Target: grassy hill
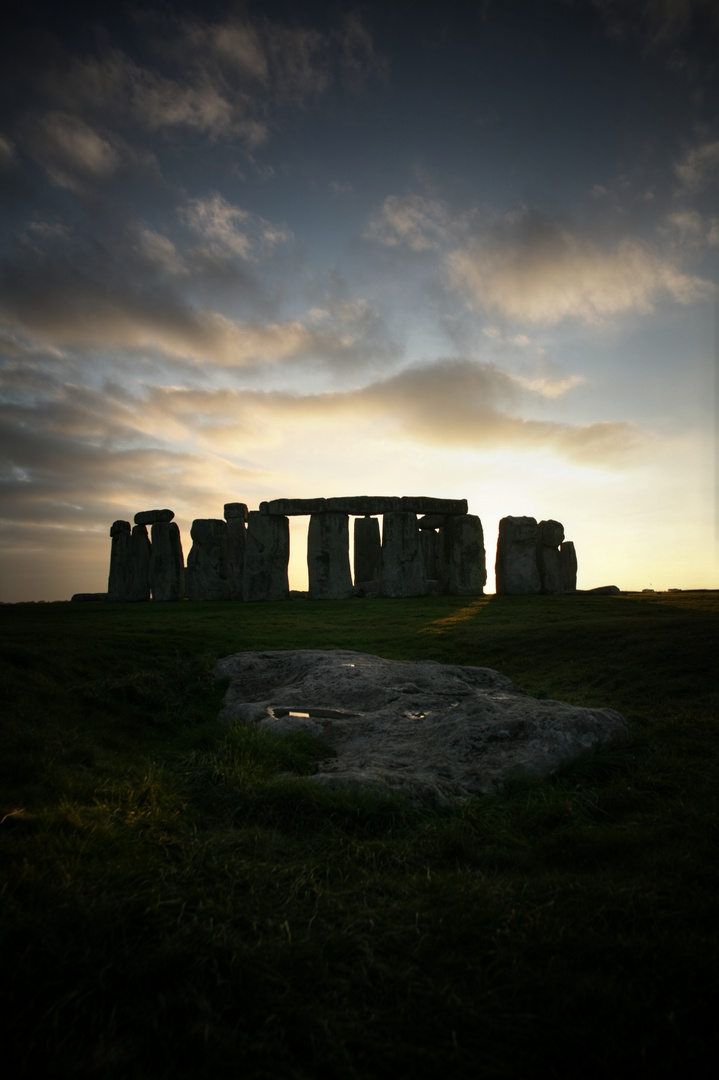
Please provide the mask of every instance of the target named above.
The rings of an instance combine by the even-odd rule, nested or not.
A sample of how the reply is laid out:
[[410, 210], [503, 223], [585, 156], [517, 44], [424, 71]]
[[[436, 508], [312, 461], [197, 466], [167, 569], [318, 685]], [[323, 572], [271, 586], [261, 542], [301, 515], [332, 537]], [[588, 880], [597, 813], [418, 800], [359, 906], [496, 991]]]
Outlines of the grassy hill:
[[[719, 594], [678, 593], [631, 596], [504, 597], [257, 604], [33, 604], [0, 606], [2, 722], [0, 730], [0, 855], [3, 1058], [14, 1076], [140, 1078], [227, 1076], [296, 1078], [674, 1076], [698, 1067], [716, 1042], [719, 761]], [[215, 659], [244, 648], [355, 648], [395, 659], [428, 659], [495, 667], [534, 695], [621, 710], [633, 726], [633, 745], [592, 756], [550, 780], [513, 782], [501, 795], [437, 811], [371, 795], [333, 793], [284, 775], [308, 773], [323, 751], [309, 736], [275, 739], [248, 728], [225, 729], [216, 720], [223, 689], [210, 676]]]

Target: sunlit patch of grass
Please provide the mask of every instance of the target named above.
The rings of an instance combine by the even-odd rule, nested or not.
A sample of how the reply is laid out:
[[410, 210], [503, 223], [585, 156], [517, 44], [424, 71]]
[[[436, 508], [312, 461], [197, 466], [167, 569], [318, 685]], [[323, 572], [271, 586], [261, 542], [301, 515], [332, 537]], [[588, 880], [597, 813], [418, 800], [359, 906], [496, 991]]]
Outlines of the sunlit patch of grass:
[[446, 616], [436, 619], [420, 629], [419, 633], [441, 634], [450, 631], [459, 623], [471, 620], [485, 608], [490, 602], [489, 598], [479, 598], [462, 608]]

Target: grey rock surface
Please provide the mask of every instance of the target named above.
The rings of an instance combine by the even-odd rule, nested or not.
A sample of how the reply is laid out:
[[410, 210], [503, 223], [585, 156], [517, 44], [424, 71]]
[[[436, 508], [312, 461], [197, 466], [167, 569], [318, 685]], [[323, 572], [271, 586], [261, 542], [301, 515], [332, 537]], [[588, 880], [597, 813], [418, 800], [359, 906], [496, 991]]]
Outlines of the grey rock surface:
[[486, 579], [486, 558], [482, 525], [478, 516], [466, 514], [461, 516], [449, 516], [440, 532], [440, 548], [437, 563], [440, 592], [452, 595], [469, 596], [482, 595]]
[[174, 519], [174, 511], [167, 509], [155, 509], [136, 513], [134, 517], [134, 523], [137, 525], [152, 525], [158, 523], [168, 523]]
[[108, 593], [77, 593], [72, 595], [71, 602], [85, 602], [108, 601]]
[[415, 514], [408, 512], [393, 512], [384, 515], [381, 555], [380, 584], [380, 595], [386, 597], [408, 597], [426, 595], [427, 591], [426, 578], [419, 531]]
[[128, 599], [134, 602], [144, 602], [150, 600], [150, 583], [149, 574], [151, 551], [151, 545], [146, 525], [134, 525], [132, 532], [132, 579]]
[[221, 519], [194, 519], [191, 529], [192, 546], [188, 555], [185, 576], [185, 594], [189, 600], [217, 601], [230, 599], [229, 558], [227, 523]]
[[107, 596], [112, 602], [125, 601], [129, 599], [132, 582], [132, 546], [130, 521], [119, 520], [114, 522], [110, 529], [111, 543], [111, 549]]
[[496, 577], [496, 590], [498, 594], [538, 594], [541, 590], [541, 582], [537, 565], [537, 523], [535, 518], [509, 516], [500, 520], [495, 567]]
[[542, 594], [558, 594], [564, 592], [559, 546], [564, 540], [564, 529], [562, 524], [551, 519], [538, 522], [537, 529], [537, 567], [539, 574]]
[[355, 518], [354, 525], [354, 547], [353, 558], [354, 580], [355, 585], [379, 580], [381, 559], [381, 543], [379, 523], [378, 519], [368, 516]]
[[223, 512], [225, 520], [240, 519], [246, 523], [248, 519], [248, 509], [247, 504], [238, 502], [224, 504]]
[[419, 801], [444, 803], [454, 798], [496, 792], [507, 778], [522, 772], [546, 776], [579, 755], [602, 745], [629, 741], [629, 728], [622, 716], [613, 710], [580, 708], [561, 702], [533, 699], [500, 673], [488, 668], [446, 665], [433, 661], [393, 661], [354, 651], [301, 650], [239, 653], [218, 661], [214, 676], [230, 680], [220, 718], [227, 722], [255, 723], [268, 732], [308, 731], [328, 744], [328, 756], [308, 780], [324, 784], [374, 788], [387, 793], [404, 793]]
[[270, 601], [287, 599], [289, 595], [288, 566], [289, 558], [289, 519], [285, 516], [264, 514], [260, 511], [251, 511], [248, 518], [243, 575], [243, 601]]
[[352, 595], [353, 590], [349, 559], [349, 537], [348, 514], [324, 512], [311, 515], [308, 530], [307, 560], [308, 564], [308, 591], [311, 599], [347, 599]]
[[149, 581], [153, 601], [178, 601], [183, 599], [185, 594], [184, 563], [179, 529], [176, 522], [154, 522], [151, 532], [151, 549], [149, 567]]
[[572, 541], [566, 541], [560, 544], [559, 553], [559, 558], [560, 572], [563, 592], [572, 592], [576, 591], [576, 587], [578, 567], [577, 557], [574, 545]]

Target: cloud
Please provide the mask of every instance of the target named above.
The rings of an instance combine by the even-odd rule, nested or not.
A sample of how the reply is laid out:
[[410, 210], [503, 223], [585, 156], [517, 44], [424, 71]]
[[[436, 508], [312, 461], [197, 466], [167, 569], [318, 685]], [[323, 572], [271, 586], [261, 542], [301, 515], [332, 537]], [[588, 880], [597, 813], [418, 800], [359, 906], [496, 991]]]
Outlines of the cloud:
[[52, 183], [73, 190], [80, 188], [89, 180], [105, 179], [115, 172], [120, 162], [120, 155], [107, 139], [103, 138], [79, 118], [60, 112], [52, 112], [26, 125], [25, 142], [35, 158], [43, 167]]
[[719, 26], [719, 15], [714, 0], [592, 0], [593, 5], [600, 11], [610, 32], [622, 37], [629, 33], [638, 34], [652, 46], [671, 45], [681, 41], [703, 20], [709, 28]]
[[14, 162], [15, 156], [15, 150], [13, 142], [8, 138], [0, 133], [0, 169], [6, 169]]
[[[84, 235], [63, 224], [33, 222], [0, 257], [0, 316], [10, 337], [25, 336], [28, 346], [71, 350], [150, 352], [195, 364], [234, 368], [289, 362], [327, 365], [337, 371], [383, 361], [398, 352], [380, 317], [366, 301], [329, 299], [323, 314], [282, 320], [242, 319], [193, 303], [185, 293], [191, 282], [187, 262], [168, 237], [138, 223], [130, 223], [121, 236], [104, 241]], [[242, 247], [238, 237], [236, 209], [219, 197], [204, 204], [208, 214], [200, 222], [226, 251]], [[237, 212], [248, 225], [249, 249], [279, 241], [280, 231], [262, 219]]]
[[239, 257], [245, 260], [254, 260], [258, 248], [266, 249], [291, 239], [292, 234], [285, 228], [274, 225], [260, 217], [231, 204], [220, 194], [216, 192], [204, 198], [192, 199], [180, 213], [189, 227], [209, 243], [205, 252], [215, 258]]
[[300, 395], [285, 392], [224, 389], [215, 390], [156, 387], [148, 390], [148, 414], [158, 423], [171, 421], [183, 431], [195, 430], [208, 445], [224, 450], [279, 443], [290, 429], [297, 438], [306, 429], [316, 437], [320, 428], [340, 429], [345, 440], [350, 432], [358, 445], [378, 431], [397, 439], [437, 447], [489, 451], [501, 448], [554, 454], [582, 464], [611, 468], [629, 461], [641, 446], [641, 435], [627, 422], [574, 425], [522, 418], [522, 404], [565, 394], [581, 381], [576, 378], [532, 380], [514, 376], [492, 365], [455, 359], [406, 370], [391, 377], [351, 390]]
[[450, 253], [445, 264], [450, 285], [461, 292], [471, 306], [534, 324], [554, 325], [566, 318], [576, 318], [590, 324], [629, 311], [650, 312], [661, 298], [688, 305], [710, 294], [714, 286], [698, 277], [683, 273], [677, 264], [634, 237], [626, 237], [611, 248], [604, 247], [558, 223], [538, 217], [527, 210], [507, 214], [499, 226]]
[[674, 171], [685, 188], [690, 192], [695, 193], [711, 185], [719, 183], [719, 140], [707, 142], [688, 150], [684, 157], [674, 164]]
[[418, 194], [410, 193], [404, 196], [387, 196], [378, 212], [372, 215], [363, 234], [364, 238], [391, 247], [405, 246], [415, 253], [438, 248], [450, 233], [454, 220], [447, 205], [442, 200], [427, 198]]
[[266, 140], [272, 116], [278, 109], [299, 108], [325, 92], [338, 75], [355, 84], [382, 71], [369, 33], [356, 16], [349, 16], [337, 29], [320, 31], [261, 18], [252, 20], [230, 15], [216, 21], [177, 17], [155, 10], [136, 14], [146, 60], [142, 65], [119, 48], [106, 45], [99, 55], [71, 56], [58, 45], [31, 74], [34, 91], [42, 91], [53, 107], [83, 118], [102, 116], [106, 123], [135, 123], [150, 132], [185, 129], [215, 140], [240, 138], [250, 150]]

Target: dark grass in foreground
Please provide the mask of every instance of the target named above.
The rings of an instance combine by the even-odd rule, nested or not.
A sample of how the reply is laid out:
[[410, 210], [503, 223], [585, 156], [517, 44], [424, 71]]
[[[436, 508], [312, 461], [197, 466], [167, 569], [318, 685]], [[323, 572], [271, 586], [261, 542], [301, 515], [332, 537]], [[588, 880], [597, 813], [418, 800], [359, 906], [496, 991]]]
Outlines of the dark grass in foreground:
[[[15, 1076], [146, 1078], [222, 1076], [320, 1078], [423, 1076], [672, 1076], [690, 1073], [716, 1045], [719, 767], [718, 687], [719, 597], [711, 593], [621, 597], [504, 598], [251, 605], [17, 605], [1, 607], [3, 720], [0, 744], [3, 1058]], [[349, 647], [399, 659], [426, 658], [496, 667], [533, 694], [622, 710], [633, 726], [633, 745], [592, 755], [552, 780], [515, 782], [495, 799], [478, 799], [445, 811], [414, 809], [402, 801], [330, 792], [282, 773], [310, 773], [322, 749], [309, 737], [270, 738], [252, 729], [225, 729], [215, 720], [223, 691], [209, 675], [215, 659], [243, 648]]]

